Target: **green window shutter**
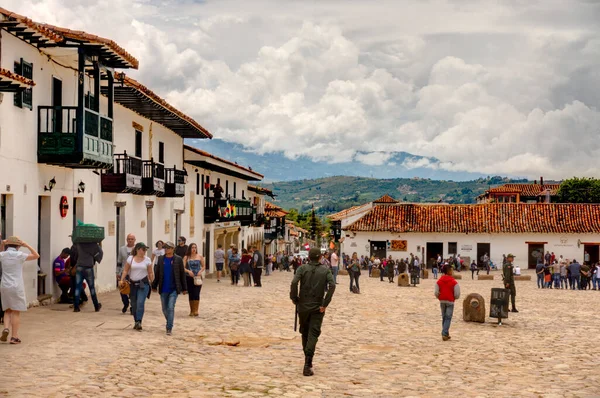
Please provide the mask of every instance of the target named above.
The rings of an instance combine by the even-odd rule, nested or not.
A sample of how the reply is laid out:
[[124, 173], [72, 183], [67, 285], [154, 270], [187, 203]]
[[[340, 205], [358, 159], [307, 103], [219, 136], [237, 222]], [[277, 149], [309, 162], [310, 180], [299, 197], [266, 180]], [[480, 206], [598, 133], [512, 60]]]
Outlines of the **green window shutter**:
[[[14, 105], [20, 108], [24, 107], [23, 106], [23, 93], [21, 92], [18, 92], [14, 93]], [[22, 66], [21, 62], [14, 62], [14, 73], [22, 76]]]

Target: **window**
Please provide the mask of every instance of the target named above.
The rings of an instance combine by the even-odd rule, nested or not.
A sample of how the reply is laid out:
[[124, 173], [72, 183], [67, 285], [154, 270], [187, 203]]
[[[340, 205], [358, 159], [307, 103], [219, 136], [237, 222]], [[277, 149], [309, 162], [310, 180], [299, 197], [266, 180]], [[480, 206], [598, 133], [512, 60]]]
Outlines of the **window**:
[[[23, 91], [14, 94], [14, 105], [21, 108], [28, 108], [31, 110], [33, 109], [32, 98], [32, 88], [28, 88]], [[25, 62], [22, 57], [19, 62], [14, 62], [14, 72], [19, 75], [28, 79], [33, 80], [33, 64]]]
[[245, 194], [243, 189], [241, 192], [241, 195], [242, 199], [245, 199]]
[[205, 191], [204, 193], [205, 188], [204, 186], [205, 182], [205, 178], [203, 174], [201, 177], [201, 195], [203, 195], [204, 197]]
[[197, 172], [196, 174], [196, 195], [199, 195], [200, 193], [200, 176]]
[[159, 163], [165, 164], [164, 163], [164, 144], [163, 142], [159, 142]]
[[142, 156], [142, 132], [138, 130], [135, 130], [135, 156], [139, 158], [143, 157]]
[[217, 178], [217, 185], [220, 185], [221, 180], [219, 179], [221, 178]]
[[457, 254], [457, 242], [449, 242], [448, 245], [448, 253], [451, 254]]
[[234, 199], [236, 198], [237, 184], [236, 182], [233, 182], [233, 195], [232, 195]]
[[227, 179], [225, 183], [226, 184], [225, 191], [225, 197], [228, 197], [229, 195], [229, 183]]

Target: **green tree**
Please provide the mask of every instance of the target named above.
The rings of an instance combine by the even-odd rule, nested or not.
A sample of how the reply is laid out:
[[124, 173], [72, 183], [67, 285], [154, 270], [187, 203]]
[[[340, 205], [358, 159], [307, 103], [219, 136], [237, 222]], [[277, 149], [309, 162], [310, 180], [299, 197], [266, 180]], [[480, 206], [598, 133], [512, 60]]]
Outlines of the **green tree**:
[[559, 202], [564, 203], [600, 203], [600, 180], [593, 178], [581, 178], [575, 177], [566, 180], [561, 183], [558, 193]]

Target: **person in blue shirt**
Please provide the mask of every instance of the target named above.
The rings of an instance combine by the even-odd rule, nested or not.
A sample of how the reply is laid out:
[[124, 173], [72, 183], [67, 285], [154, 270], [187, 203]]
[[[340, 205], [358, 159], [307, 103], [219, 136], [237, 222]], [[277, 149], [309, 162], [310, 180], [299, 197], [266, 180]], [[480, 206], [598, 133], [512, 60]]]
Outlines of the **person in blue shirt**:
[[170, 336], [172, 333], [174, 318], [174, 312], [177, 296], [182, 293], [187, 294], [186, 274], [182, 257], [179, 256], [174, 253], [175, 245], [171, 242], [166, 242], [163, 246], [165, 250], [165, 255], [159, 257], [155, 269], [155, 278], [152, 284], [153, 290], [158, 290], [161, 298], [162, 310], [166, 320], [166, 334]]

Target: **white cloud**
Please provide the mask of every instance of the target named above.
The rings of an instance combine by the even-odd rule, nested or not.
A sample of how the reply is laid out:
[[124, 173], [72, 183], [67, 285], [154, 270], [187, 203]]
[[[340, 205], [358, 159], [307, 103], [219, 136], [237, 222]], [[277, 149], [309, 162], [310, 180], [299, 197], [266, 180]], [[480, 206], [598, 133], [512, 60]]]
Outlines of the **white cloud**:
[[600, 109], [600, 76], [597, 65], [600, 48], [600, 6], [594, 2], [559, 0], [548, 2], [444, 1], [414, 2], [409, 6], [390, 0], [378, 2], [344, 2], [343, 9], [337, 0], [322, 0], [318, 2], [221, 0], [197, 3], [192, 1], [118, 0], [5, 0], [4, 7], [40, 20], [112, 38], [141, 60], [141, 69], [133, 75], [204, 125], [219, 138], [240, 143], [257, 152], [283, 151], [289, 157], [305, 156], [337, 162], [352, 159], [369, 165], [387, 162], [396, 150], [428, 158], [408, 158], [403, 165], [409, 167], [553, 178], [598, 174]]

